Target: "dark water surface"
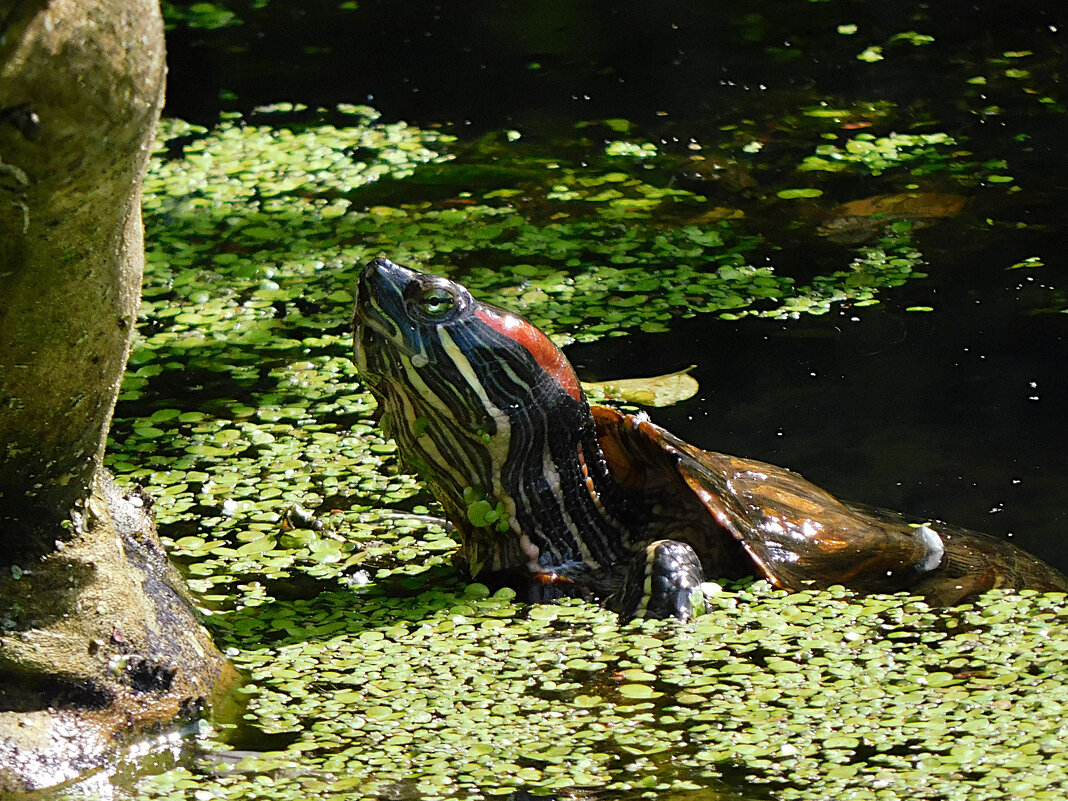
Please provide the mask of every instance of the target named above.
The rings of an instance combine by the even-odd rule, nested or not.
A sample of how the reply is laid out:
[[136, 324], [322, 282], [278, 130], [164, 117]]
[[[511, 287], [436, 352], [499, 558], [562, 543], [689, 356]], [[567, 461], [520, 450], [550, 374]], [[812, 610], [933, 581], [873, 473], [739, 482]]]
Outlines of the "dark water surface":
[[[273, 4], [265, 11], [246, 10], [242, 26], [209, 33], [181, 27], [171, 33], [168, 114], [210, 123], [221, 110], [286, 100], [315, 104], [370, 103], [387, 118], [448, 127], [460, 136], [508, 126], [548, 138], [582, 120], [613, 117], [632, 119], [644, 135], [667, 142], [709, 138], [721, 125], [745, 118], [775, 121], [788, 109], [823, 99], [894, 102], [902, 122], [931, 120], [929, 128], [963, 138], [981, 160], [1012, 156], [1011, 172], [1020, 191], [996, 203], [981, 202], [916, 234], [930, 277], [880, 295], [882, 304], [787, 322], [747, 319], [735, 323], [704, 316], [676, 323], [669, 334], [626, 336], [568, 350], [585, 378], [667, 372], [693, 363], [703, 390], [698, 398], [653, 417], [695, 444], [787, 465], [845, 497], [1005, 535], [1068, 570], [1067, 524], [1068, 436], [1065, 429], [1068, 353], [1066, 204], [1065, 115], [1049, 108], [1064, 101], [1065, 36], [1060, 3], [770, 2], [753, 3], [413, 2], [362, 0], [352, 12], [327, 3]], [[798, 230], [775, 255], [775, 264], [842, 267], [813, 231]], [[970, 76], [1003, 74], [1011, 54], [1030, 50], [1031, 93], [1010, 80], [967, 85]], [[907, 30], [935, 37], [930, 47], [888, 41]], [[884, 61], [864, 64], [855, 56], [870, 44], [884, 44]], [[1032, 255], [1043, 259], [1041, 269], [1007, 269]], [[887, 190], [873, 179], [871, 187], [851, 187], [857, 198]], [[746, 216], [759, 218], [761, 198], [750, 198]], [[842, 24], [857, 24], [855, 36], [837, 32]], [[928, 313], [904, 311], [917, 304], [935, 309]]]
[[[220, 105], [245, 109], [283, 99], [326, 105], [342, 102], [371, 102], [387, 116], [419, 123], [469, 123], [484, 129], [619, 116], [641, 122], [666, 115], [697, 130], [753, 104], [751, 94], [787, 92], [881, 99], [942, 112], [959, 75], [970, 76], [985, 59], [1010, 49], [1063, 52], [1063, 11], [1060, 3], [814, 2], [779, 0], [741, 4], [726, 2], [601, 3], [591, 1], [460, 0], [456, 2], [361, 0], [356, 11], [342, 12], [334, 1], [271, 5], [257, 12], [234, 3], [245, 24], [209, 33], [179, 26], [168, 33], [170, 74], [167, 112], [193, 120], [214, 121], [221, 90], [236, 95]], [[910, 53], [908, 62], [890, 58], [868, 71], [853, 56], [865, 47], [907, 30], [920, 30], [946, 46]], [[857, 24], [856, 36], [837, 35], [838, 24]]]

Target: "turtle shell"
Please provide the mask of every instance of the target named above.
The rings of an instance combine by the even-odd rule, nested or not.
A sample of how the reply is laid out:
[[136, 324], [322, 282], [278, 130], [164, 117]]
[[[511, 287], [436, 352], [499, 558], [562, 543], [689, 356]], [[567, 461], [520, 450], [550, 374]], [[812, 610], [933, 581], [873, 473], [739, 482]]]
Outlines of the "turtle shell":
[[[909, 591], [939, 605], [952, 605], [972, 595], [999, 587], [1068, 591], [1068, 580], [1062, 574], [1018, 548], [987, 535], [931, 521], [912, 522], [897, 513], [851, 504], [840, 500], [791, 471], [774, 465], [695, 448], [642, 416], [626, 415], [608, 407], [592, 406], [598, 437], [613, 478], [640, 498], [644, 498], [650, 538], [681, 539], [695, 548], [707, 574], [757, 573], [779, 588], [794, 590], [840, 585], [863, 593]], [[734, 541], [741, 549], [724, 544]]]

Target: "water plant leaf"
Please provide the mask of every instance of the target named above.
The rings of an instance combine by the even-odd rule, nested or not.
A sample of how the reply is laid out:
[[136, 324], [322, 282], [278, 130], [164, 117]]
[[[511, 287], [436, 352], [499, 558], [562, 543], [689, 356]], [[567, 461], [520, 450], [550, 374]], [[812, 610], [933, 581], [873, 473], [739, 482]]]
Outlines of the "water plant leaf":
[[907, 192], [903, 193], [878, 195], [844, 203], [832, 210], [831, 215], [840, 217], [853, 216], [877, 216], [907, 218], [949, 217], [959, 213], [967, 201], [966, 196], [931, 192]]
[[823, 190], [816, 188], [791, 188], [777, 191], [777, 196], [783, 199], [803, 199], [819, 197], [823, 195]]
[[615, 379], [598, 382], [582, 382], [583, 389], [594, 397], [639, 404], [654, 407], [664, 407], [673, 405], [693, 397], [699, 390], [698, 382], [688, 373], [696, 367], [692, 365], [684, 369], [668, 374], [643, 378]]

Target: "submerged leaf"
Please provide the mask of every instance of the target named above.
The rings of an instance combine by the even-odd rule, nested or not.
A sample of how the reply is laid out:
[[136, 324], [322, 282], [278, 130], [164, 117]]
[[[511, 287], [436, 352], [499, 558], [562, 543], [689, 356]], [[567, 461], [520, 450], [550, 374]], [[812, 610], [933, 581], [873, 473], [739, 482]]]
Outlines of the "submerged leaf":
[[960, 195], [929, 192], [907, 192], [891, 195], [884, 194], [847, 202], [835, 208], [832, 212], [832, 217], [879, 216], [917, 218], [948, 217], [957, 214], [965, 205], [967, 198]]

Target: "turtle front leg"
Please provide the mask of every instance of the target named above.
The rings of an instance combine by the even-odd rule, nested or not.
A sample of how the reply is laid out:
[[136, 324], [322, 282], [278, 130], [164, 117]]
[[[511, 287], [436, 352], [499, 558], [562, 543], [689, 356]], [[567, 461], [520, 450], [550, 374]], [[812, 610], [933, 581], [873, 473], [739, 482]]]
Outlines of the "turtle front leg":
[[700, 559], [692, 547], [684, 542], [664, 539], [651, 542], [636, 558], [621, 587], [609, 600], [608, 605], [626, 619], [637, 618], [675, 618], [685, 622], [705, 612], [705, 601], [701, 586], [704, 577]]

